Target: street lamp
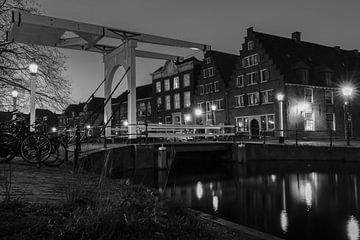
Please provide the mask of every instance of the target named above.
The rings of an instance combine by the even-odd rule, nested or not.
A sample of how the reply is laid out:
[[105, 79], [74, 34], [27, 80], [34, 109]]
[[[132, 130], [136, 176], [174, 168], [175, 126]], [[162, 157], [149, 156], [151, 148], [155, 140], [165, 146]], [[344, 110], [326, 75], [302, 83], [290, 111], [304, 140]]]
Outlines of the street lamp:
[[284, 118], [283, 114], [284, 114], [283, 106], [284, 98], [284, 94], [280, 93], [277, 94], [277, 99], [279, 103], [279, 128], [280, 132], [279, 137], [279, 143], [284, 143]]
[[18, 92], [15, 88], [11, 93], [13, 98], [13, 114], [12, 119], [15, 119], [16, 117], [16, 113], [15, 113], [17, 106], [17, 102]]
[[198, 108], [196, 109], [195, 110], [196, 124], [198, 124], [198, 120], [197, 122], [198, 118], [200, 118], [202, 115], [202, 109]]
[[186, 124], [191, 121], [191, 115], [189, 114], [185, 114], [184, 116], [185, 124]]
[[217, 108], [218, 107], [214, 104], [211, 105], [212, 115], [212, 124], [215, 125], [215, 112]]
[[36, 75], [38, 70], [38, 66], [36, 63], [32, 63], [29, 65], [30, 77], [30, 85], [31, 83], [30, 92], [30, 130], [33, 131], [34, 131], [34, 129], [31, 125], [35, 123], [35, 100], [36, 82]]
[[345, 133], [345, 137], [347, 142], [347, 146], [350, 146], [350, 140], [351, 126], [351, 122], [350, 105], [350, 101], [354, 91], [354, 88], [350, 85], [345, 85], [341, 87], [341, 91], [344, 97], [344, 117]]

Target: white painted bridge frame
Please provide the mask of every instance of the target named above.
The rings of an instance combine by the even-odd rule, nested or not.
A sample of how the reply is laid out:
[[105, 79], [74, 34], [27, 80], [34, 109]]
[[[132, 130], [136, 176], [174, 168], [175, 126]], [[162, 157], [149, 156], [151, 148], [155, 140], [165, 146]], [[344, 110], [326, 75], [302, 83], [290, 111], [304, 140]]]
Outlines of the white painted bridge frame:
[[[176, 61], [184, 59], [180, 56], [176, 56], [167, 54], [136, 50], [138, 42], [160, 45], [193, 49], [197, 49], [205, 51], [211, 49], [208, 45], [175, 39], [159, 36], [101, 26], [69, 20], [32, 14], [22, 11], [13, 11], [11, 30], [7, 34], [7, 41], [15, 41], [20, 43], [42, 45], [77, 50], [96, 52], [104, 54], [103, 60], [105, 67], [105, 85], [104, 90], [105, 102], [110, 97], [113, 79], [117, 69], [121, 66], [129, 70], [127, 74], [129, 92], [128, 99], [128, 124], [129, 138], [136, 138], [136, 130], [133, 126], [137, 124], [136, 111], [136, 57], [141, 57]], [[112, 114], [111, 101], [109, 101], [104, 108], [104, 122], [106, 123]], [[117, 39], [122, 41], [121, 46], [108, 45], [99, 43], [104, 39]], [[107, 128], [105, 134], [107, 136], [111, 135], [111, 129]], [[73, 36], [65, 37], [66, 33], [71, 33]], [[111, 127], [111, 120], [109, 124]]]

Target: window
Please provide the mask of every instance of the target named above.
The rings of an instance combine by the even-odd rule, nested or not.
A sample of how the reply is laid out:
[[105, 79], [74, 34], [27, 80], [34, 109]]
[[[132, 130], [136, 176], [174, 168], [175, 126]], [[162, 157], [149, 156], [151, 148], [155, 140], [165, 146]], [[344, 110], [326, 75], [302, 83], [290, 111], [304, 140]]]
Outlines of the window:
[[190, 91], [186, 91], [185, 93], [184, 91], [184, 107], [189, 107], [191, 106]]
[[249, 41], [248, 44], [248, 50], [250, 50], [254, 49], [254, 42], [253, 41]]
[[209, 93], [213, 93], [214, 91], [214, 84], [213, 83], [209, 83], [209, 85], [208, 83]]
[[234, 97], [235, 99], [235, 105], [236, 109], [238, 107], [242, 107], [246, 106], [244, 104], [244, 95], [239, 95]]
[[219, 86], [219, 81], [215, 81], [217, 82], [214, 82], [214, 90], [215, 92], [219, 92], [220, 91]]
[[170, 79], [165, 79], [164, 84], [164, 91], [169, 91], [170, 89]]
[[174, 95], [174, 109], [179, 109], [180, 107], [180, 95], [181, 94], [177, 93], [175, 94]]
[[203, 78], [211, 77], [214, 76], [214, 68], [212, 67], [208, 68], [203, 70]]
[[304, 130], [307, 131], [313, 131], [315, 130], [314, 123], [314, 114], [312, 113], [306, 113], [305, 111], [304, 120]]
[[259, 62], [259, 56], [258, 54], [254, 54], [243, 58], [242, 62], [242, 66], [245, 68], [257, 65]]
[[261, 94], [261, 103], [265, 104], [268, 103], [272, 103], [273, 101], [272, 102], [273, 96], [273, 90], [264, 90], [266, 91], [262, 91]]
[[183, 86], [186, 87], [190, 86], [190, 74], [188, 73], [186, 74], [184, 74], [183, 77]]
[[327, 129], [330, 130], [335, 131], [335, 114], [333, 113], [327, 113], [326, 115], [326, 119]]
[[211, 112], [212, 111], [211, 106], [213, 103], [211, 101], [207, 101], [206, 104], [206, 110], [205, 108], [206, 112]]
[[268, 69], [264, 69], [260, 70], [260, 81], [263, 82], [267, 82], [269, 79], [269, 73]]
[[203, 102], [199, 102], [198, 104], [197, 102], [197, 109], [201, 109], [204, 113], [205, 110], [204, 107], [204, 103]]
[[159, 93], [161, 92], [161, 82], [159, 81], [157, 82], [156, 83], [156, 92]]
[[332, 80], [332, 76], [331, 72], [325, 72], [324, 74], [324, 78], [326, 86], [331, 86], [333, 85]]
[[243, 87], [244, 85], [244, 76], [242, 75], [240, 75], [236, 77], [236, 86], [239, 87]]
[[331, 90], [325, 90], [325, 103], [328, 104], [333, 104], [333, 91]]
[[305, 88], [304, 91], [304, 100], [308, 102], [312, 102], [311, 103], [313, 102], [313, 89], [311, 88]]
[[206, 64], [210, 64], [211, 62], [211, 57], [207, 57], [206, 59], [205, 57], [205, 62]]
[[173, 89], [178, 89], [180, 87], [179, 84], [179, 77], [177, 76], [173, 78]]
[[200, 95], [204, 95], [204, 85], [200, 85], [199, 87]]
[[308, 84], [309, 82], [309, 71], [306, 69], [300, 69], [296, 71], [297, 80], [300, 81], [304, 84]]
[[138, 113], [137, 116], [141, 117], [146, 115], [146, 106], [145, 102], [141, 102], [139, 105], [138, 109]]
[[160, 108], [161, 107], [162, 101], [161, 97], [158, 97], [157, 100], [157, 107]]
[[172, 122], [172, 117], [170, 116], [166, 116], [165, 119], [165, 123], [167, 124], [171, 124]]
[[240, 118], [236, 118], [237, 125], [238, 129], [238, 131], [245, 132], [243, 131], [248, 131], [249, 127], [247, 126], [249, 125], [248, 122], [248, 118], [242, 117]]
[[256, 84], [255, 80], [255, 76], [256, 72], [254, 72], [246, 74], [247, 76], [248, 83], [246, 84], [251, 85]]
[[259, 102], [259, 94], [257, 91], [256, 93], [252, 93], [248, 94], [248, 102], [249, 106], [253, 105], [257, 105]]
[[165, 95], [165, 105], [166, 103], [165, 108], [166, 110], [170, 110], [171, 109], [170, 96], [171, 95], [167, 95], [166, 97]]
[[215, 100], [216, 109], [219, 110], [223, 110], [224, 108], [224, 100], [222, 99], [217, 99], [219, 100]]
[[275, 116], [273, 115], [267, 115], [267, 130], [274, 130], [275, 128]]

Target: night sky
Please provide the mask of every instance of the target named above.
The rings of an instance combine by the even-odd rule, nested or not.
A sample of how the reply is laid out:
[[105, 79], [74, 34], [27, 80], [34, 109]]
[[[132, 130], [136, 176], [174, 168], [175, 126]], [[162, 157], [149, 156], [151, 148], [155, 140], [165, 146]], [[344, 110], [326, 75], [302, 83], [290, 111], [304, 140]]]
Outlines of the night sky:
[[[360, 32], [359, 28], [360, 18], [360, 0], [303, 0], [299, 1], [289, 0], [195, 0], [100, 0], [37, 0], [45, 15], [123, 29], [202, 43], [211, 45], [213, 50], [223, 51], [229, 53], [238, 54], [248, 27], [255, 26], [253, 30], [288, 37], [295, 31], [302, 31], [302, 40], [330, 46], [338, 45], [345, 49], [360, 49]], [[67, 50], [61, 50], [68, 56], [66, 76], [71, 79], [72, 87], [72, 97], [74, 102], [85, 101], [104, 77], [102, 58], [101, 54]], [[137, 72], [138, 86], [151, 82], [150, 73], [156, 70], [164, 61], [145, 59], [137, 59]], [[185, 56], [196, 53], [196, 51], [186, 50], [175, 50], [166, 48], [142, 47], [143, 49], [168, 53], [176, 53]], [[123, 71], [119, 70], [115, 77], [120, 78]], [[103, 96], [103, 89], [96, 96]], [[201, 58], [201, 53], [194, 56]]]

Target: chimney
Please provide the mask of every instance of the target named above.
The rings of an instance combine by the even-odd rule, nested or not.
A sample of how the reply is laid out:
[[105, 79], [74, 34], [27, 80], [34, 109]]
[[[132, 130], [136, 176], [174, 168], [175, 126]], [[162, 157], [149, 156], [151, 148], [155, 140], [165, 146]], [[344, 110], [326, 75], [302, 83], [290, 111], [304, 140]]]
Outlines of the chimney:
[[335, 46], [334, 48], [339, 55], [340, 53], [340, 46]]
[[253, 31], [253, 27], [249, 27], [248, 29], [247, 27], [247, 35], [250, 35]]
[[292, 38], [295, 42], [300, 43], [301, 39], [301, 32], [293, 32], [292, 34]]

